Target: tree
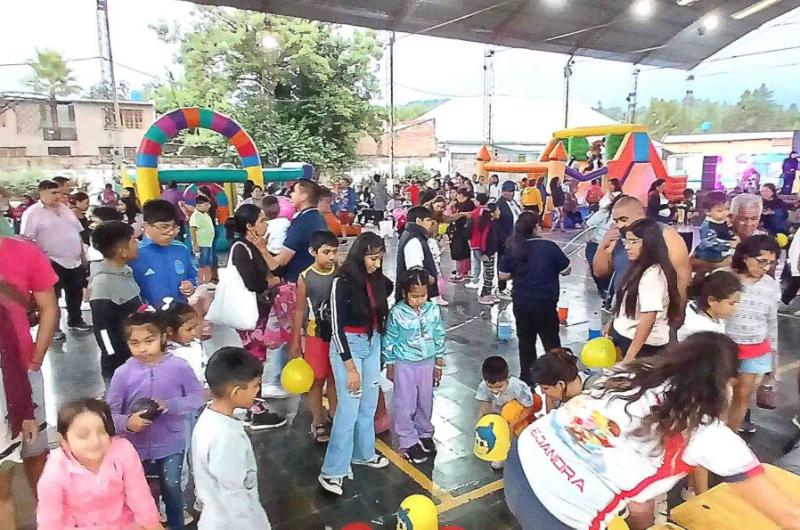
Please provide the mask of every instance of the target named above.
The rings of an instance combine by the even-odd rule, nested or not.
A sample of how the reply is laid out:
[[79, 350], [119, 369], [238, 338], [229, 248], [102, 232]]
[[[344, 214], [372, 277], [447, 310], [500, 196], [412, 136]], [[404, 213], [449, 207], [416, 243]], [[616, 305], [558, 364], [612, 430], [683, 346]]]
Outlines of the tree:
[[[216, 8], [197, 8], [186, 31], [163, 23], [153, 28], [164, 41], [181, 43], [177, 59], [183, 68], [183, 74], [154, 88], [153, 93], [159, 112], [182, 106], [206, 106], [233, 116], [253, 138], [263, 159], [272, 165], [292, 160], [309, 162], [322, 169], [338, 170], [347, 168], [355, 159], [355, 147], [362, 133], [378, 135], [383, 119], [383, 112], [369, 103], [378, 92], [377, 63], [382, 53], [376, 32], [356, 31], [349, 37], [344, 37], [335, 25], [244, 11], [233, 11]], [[272, 36], [281, 44], [277, 50], [264, 51], [259, 44], [266, 33]], [[209, 137], [200, 135], [191, 140], [206, 143]], [[208, 142], [209, 146], [219, 149], [223, 144]]]
[[[110, 82], [102, 81], [101, 82], [91, 87], [88, 92], [88, 97], [94, 99], [112, 100], [113, 96]], [[120, 100], [126, 100], [130, 98], [130, 86], [128, 82], [124, 80], [117, 82], [117, 95]]]
[[52, 128], [59, 131], [59, 122], [57, 108], [57, 97], [67, 97], [81, 90], [72, 71], [67, 65], [66, 61], [60, 52], [51, 49], [37, 50], [35, 52], [35, 57], [26, 63], [34, 70], [34, 76], [25, 82], [36, 92], [47, 94], [49, 98], [49, 106]]

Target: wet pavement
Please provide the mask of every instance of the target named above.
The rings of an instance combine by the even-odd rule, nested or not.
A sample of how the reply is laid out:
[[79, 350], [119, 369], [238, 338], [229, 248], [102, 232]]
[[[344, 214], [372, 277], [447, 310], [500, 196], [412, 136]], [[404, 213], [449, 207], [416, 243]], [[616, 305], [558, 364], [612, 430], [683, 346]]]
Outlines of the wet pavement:
[[[326, 447], [314, 443], [309, 433], [310, 413], [302, 399], [272, 400], [273, 408], [288, 415], [289, 425], [279, 429], [258, 432], [251, 435], [259, 467], [259, 489], [265, 507], [274, 529], [339, 529], [349, 522], [370, 522], [373, 528], [395, 528], [395, 511], [405, 497], [418, 492], [433, 497], [439, 507], [441, 524], [458, 526], [472, 530], [518, 528], [503, 501], [501, 475], [472, 455], [473, 429], [478, 407], [473, 394], [480, 380], [480, 364], [488, 355], [503, 355], [515, 374], [518, 370], [516, 338], [507, 343], [496, 340], [498, 314], [505, 310], [513, 323], [509, 302], [490, 307], [478, 304], [475, 290], [468, 290], [461, 284], [449, 284], [445, 296], [452, 303], [443, 312], [448, 331], [446, 365], [441, 385], [435, 391], [433, 417], [438, 454], [426, 463], [413, 466], [388, 451], [392, 463], [385, 469], [354, 468], [354, 480], [344, 480], [344, 494], [340, 499], [323, 492], [315, 482]], [[752, 419], [760, 429], [748, 439], [756, 454], [767, 463], [775, 460], [798, 432], [789, 419], [798, 411], [797, 372], [800, 361], [800, 318], [791, 314], [800, 307], [800, 302], [782, 311], [780, 322], [780, 376], [782, 380], [780, 406], [771, 412], [754, 408]], [[101, 396], [105, 388], [99, 370], [99, 353], [91, 333], [69, 333], [64, 348], [55, 345], [48, 354], [43, 369], [45, 375], [48, 422], [53, 426], [58, 406], [66, 400], [87, 396]], [[570, 246], [564, 250], [573, 251], [571, 275], [562, 279], [562, 294], [569, 303], [569, 321], [561, 329], [561, 343], [578, 353], [588, 334], [587, 323], [593, 312], [600, 310], [600, 300], [587, 270], [581, 247]], [[31, 496], [19, 469], [14, 492], [21, 503], [24, 528], [32, 528]], [[213, 341], [217, 347], [235, 340], [235, 333], [217, 333]], [[390, 250], [385, 269], [390, 276], [394, 276], [394, 253]], [[563, 242], [578, 233], [569, 233], [546, 236]], [[388, 434], [381, 435], [381, 449], [392, 446]], [[452, 269], [446, 251], [442, 261], [446, 275]], [[387, 400], [391, 400], [391, 383], [384, 381]]]

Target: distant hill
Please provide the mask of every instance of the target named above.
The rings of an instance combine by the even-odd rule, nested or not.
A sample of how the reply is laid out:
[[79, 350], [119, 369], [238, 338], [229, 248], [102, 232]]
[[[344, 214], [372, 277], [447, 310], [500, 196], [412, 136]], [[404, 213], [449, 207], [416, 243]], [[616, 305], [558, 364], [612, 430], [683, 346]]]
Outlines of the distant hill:
[[406, 104], [395, 106], [395, 117], [398, 122], [413, 120], [421, 116], [436, 107], [449, 100], [446, 99], [431, 99], [429, 100], [419, 100], [406, 103]]

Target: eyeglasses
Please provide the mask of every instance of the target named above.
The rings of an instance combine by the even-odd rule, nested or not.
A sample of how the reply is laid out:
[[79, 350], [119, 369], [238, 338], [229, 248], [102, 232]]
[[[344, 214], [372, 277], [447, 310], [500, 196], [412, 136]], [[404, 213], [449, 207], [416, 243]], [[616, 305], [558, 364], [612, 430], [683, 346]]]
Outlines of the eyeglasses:
[[624, 238], [623, 241], [623, 246], [628, 247], [636, 245], [641, 244], [642, 240], [643, 239], [632, 239]]
[[777, 260], [773, 260], [766, 258], [750, 258], [755, 261], [758, 266], [763, 269], [771, 269], [775, 264]]
[[151, 223], [150, 226], [161, 232], [171, 232], [176, 230], [178, 226], [174, 223], [161, 222], [157, 223]]

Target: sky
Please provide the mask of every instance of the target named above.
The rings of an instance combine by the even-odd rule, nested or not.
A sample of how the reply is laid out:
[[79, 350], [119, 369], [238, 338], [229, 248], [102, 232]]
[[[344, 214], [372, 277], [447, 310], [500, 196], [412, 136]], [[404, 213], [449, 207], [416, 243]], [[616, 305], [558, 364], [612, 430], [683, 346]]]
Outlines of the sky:
[[[14, 23], [5, 24], [0, 36], [0, 90], [25, 90], [24, 79], [31, 74], [28, 66], [2, 66], [11, 63], [22, 63], [32, 57], [36, 48], [54, 48], [70, 59], [80, 85], [87, 89], [100, 80], [100, 65], [98, 59], [80, 60], [98, 55], [95, 0], [9, 0], [4, 2], [3, 19]], [[699, 98], [735, 101], [743, 90], [757, 87], [762, 81], [775, 91], [775, 98], [784, 104], [800, 101], [800, 66], [798, 49], [729, 60], [723, 58], [742, 54], [800, 45], [800, 9], [795, 11], [771, 22], [718, 53], [714, 60], [695, 69], [694, 94]], [[404, 36], [395, 45], [395, 102], [399, 104], [415, 100], [482, 95], [484, 45], [424, 36]], [[165, 76], [166, 72], [180, 73], [180, 67], [174, 63], [175, 48], [160, 41], [148, 26], [161, 20], [186, 24], [190, 19], [193, 4], [174, 0], [109, 0], [111, 38], [118, 79], [127, 80], [134, 89]], [[495, 57], [495, 94], [561, 99], [563, 95], [563, 67], [567, 56], [519, 49], [502, 49]], [[588, 105], [623, 106], [632, 83], [632, 65], [577, 57], [572, 79], [571, 100]], [[644, 104], [652, 97], [679, 99], [685, 94], [687, 71], [643, 67], [639, 79], [639, 101]], [[378, 71], [384, 86], [388, 86], [385, 61]]]

